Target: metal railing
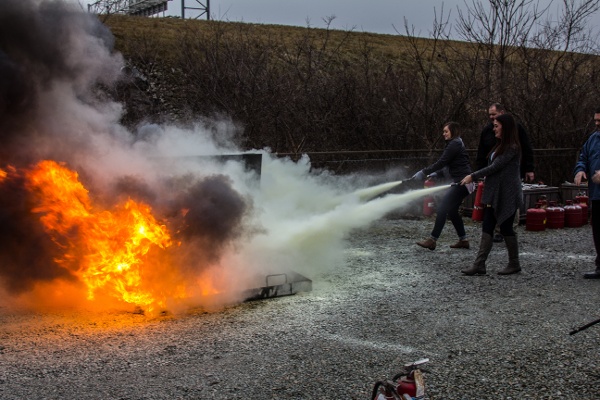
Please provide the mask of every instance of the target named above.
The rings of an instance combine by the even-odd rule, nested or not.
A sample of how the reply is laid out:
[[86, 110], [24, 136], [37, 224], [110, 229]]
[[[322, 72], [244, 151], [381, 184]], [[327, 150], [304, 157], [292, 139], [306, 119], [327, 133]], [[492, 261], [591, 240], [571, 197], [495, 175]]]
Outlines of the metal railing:
[[[376, 150], [354, 151], [322, 151], [304, 153], [310, 157], [312, 167], [318, 169], [327, 169], [338, 174], [346, 174], [358, 172], [378, 173], [397, 172], [399, 180], [434, 162], [438, 159], [443, 150], [414, 149], [412, 150]], [[573, 148], [558, 148], [556, 149], [534, 149], [534, 157], [536, 181], [553, 186], [558, 186], [565, 182], [572, 182], [573, 178], [572, 172], [579, 155], [579, 149]], [[299, 159], [302, 154], [294, 153], [275, 153], [279, 157], [289, 157], [294, 160]], [[476, 157], [476, 149], [467, 149], [473, 165]]]

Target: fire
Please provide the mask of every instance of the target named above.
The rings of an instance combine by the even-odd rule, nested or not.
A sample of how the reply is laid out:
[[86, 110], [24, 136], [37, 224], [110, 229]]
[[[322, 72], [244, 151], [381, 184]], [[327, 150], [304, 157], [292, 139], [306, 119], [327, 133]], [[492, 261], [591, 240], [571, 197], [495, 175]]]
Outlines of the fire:
[[[42, 161], [25, 174], [28, 190], [35, 196], [36, 206], [32, 211], [37, 214], [45, 230], [61, 250], [61, 256], [54, 261], [70, 271], [85, 285], [88, 299], [92, 300], [99, 294], [116, 298], [150, 311], [166, 307], [167, 299], [186, 297], [186, 287], [168, 272], [168, 265], [156, 265], [169, 258], [159, 254], [174, 245], [169, 230], [155, 218], [149, 205], [129, 199], [109, 210], [98, 209], [92, 202], [88, 191], [79, 180], [77, 173], [54, 161]], [[157, 288], [157, 281], [163, 272], [169, 276], [170, 287]]]
[[0, 170], [0, 183], [1, 183], [7, 178], [9, 173], [15, 173], [16, 171], [14, 167], [12, 166], [8, 166], [8, 171], [1, 169]]

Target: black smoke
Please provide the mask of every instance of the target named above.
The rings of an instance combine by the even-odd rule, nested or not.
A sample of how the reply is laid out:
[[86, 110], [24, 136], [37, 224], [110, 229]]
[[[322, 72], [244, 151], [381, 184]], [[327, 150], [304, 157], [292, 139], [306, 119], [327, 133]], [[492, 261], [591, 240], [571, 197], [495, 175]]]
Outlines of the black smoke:
[[39, 215], [35, 215], [31, 210], [37, 206], [34, 195], [26, 189], [24, 179], [20, 174], [9, 173], [0, 185], [0, 275], [8, 290], [14, 293], [19, 293], [32, 288], [36, 282], [53, 280], [57, 278], [71, 278], [70, 272], [53, 261], [60, 255], [60, 247], [50, 239], [39, 220]]
[[[43, 157], [49, 158], [55, 154], [69, 154], [65, 151], [80, 134], [75, 135], [68, 120], [82, 117], [60, 113], [61, 105], [67, 111], [76, 102], [91, 104], [95, 102], [94, 91], [100, 84], [109, 85], [118, 78], [120, 56], [113, 54], [112, 49], [115, 40], [109, 30], [93, 15], [84, 12], [75, 4], [63, 1], [49, 0], [3, 0], [0, 9], [0, 164], [25, 164], [32, 163]], [[55, 110], [54, 115], [47, 115], [49, 106]]]
[[218, 259], [229, 245], [244, 235], [244, 217], [251, 211], [251, 201], [234, 189], [232, 180], [227, 176], [220, 173], [202, 177], [192, 177], [187, 175], [151, 185], [138, 176], [124, 176], [115, 180], [115, 184], [106, 193], [108, 198], [101, 201], [109, 208], [111, 199], [121, 202], [130, 198], [136, 201], [151, 205], [155, 215], [159, 216], [173, 234], [176, 240], [193, 244], [206, 262], [212, 262]]
[[234, 240], [242, 235], [243, 218], [247, 209], [246, 202], [242, 196], [232, 188], [231, 180], [223, 175], [214, 175], [201, 180], [186, 190], [182, 192], [177, 201], [177, 209], [185, 210], [182, 226], [178, 230], [178, 236], [188, 242], [193, 242], [208, 261], [214, 261], [220, 256], [222, 251]]

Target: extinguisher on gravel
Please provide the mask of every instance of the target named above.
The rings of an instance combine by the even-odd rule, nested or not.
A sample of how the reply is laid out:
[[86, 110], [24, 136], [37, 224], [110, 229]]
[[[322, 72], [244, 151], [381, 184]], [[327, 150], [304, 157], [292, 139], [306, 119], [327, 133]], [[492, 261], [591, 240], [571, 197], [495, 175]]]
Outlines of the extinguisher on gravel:
[[421, 400], [425, 399], [425, 386], [423, 373], [428, 371], [420, 367], [429, 361], [429, 359], [422, 359], [417, 361], [404, 365], [404, 371], [398, 374], [390, 381], [379, 381], [375, 383], [372, 393], [371, 400]]
[[[423, 215], [427, 216], [431, 216], [435, 211], [435, 204], [433, 195], [429, 195], [424, 197], [423, 202]], [[424, 188], [430, 188], [435, 186], [435, 182], [432, 178], [428, 178], [424, 183]]]

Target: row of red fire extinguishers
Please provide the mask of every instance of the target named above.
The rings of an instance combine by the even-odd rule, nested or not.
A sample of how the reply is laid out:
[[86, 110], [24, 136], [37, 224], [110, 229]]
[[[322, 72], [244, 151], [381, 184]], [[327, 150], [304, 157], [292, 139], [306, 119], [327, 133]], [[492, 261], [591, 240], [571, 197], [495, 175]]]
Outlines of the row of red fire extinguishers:
[[[588, 223], [589, 215], [589, 197], [584, 193], [580, 193], [572, 200], [566, 200], [564, 207], [559, 206], [556, 201], [547, 201], [546, 196], [541, 195], [534, 207], [526, 210], [526, 225], [525, 229], [529, 231], [541, 231], [547, 229], [555, 229], [584, 226]], [[485, 185], [483, 181], [479, 181], [477, 186], [472, 215], [472, 221], [482, 221], [484, 208], [481, 201]], [[435, 211], [434, 197], [430, 195], [423, 198], [423, 213], [426, 217], [432, 215]], [[434, 179], [427, 179], [424, 184], [424, 188], [429, 188], [435, 186]]]
[[531, 231], [542, 231], [546, 229], [574, 228], [584, 226], [588, 224], [589, 214], [589, 197], [584, 193], [580, 193], [572, 200], [566, 200], [563, 207], [559, 206], [556, 201], [548, 201], [544, 195], [538, 198], [534, 208], [528, 208], [526, 216], [526, 230]]

